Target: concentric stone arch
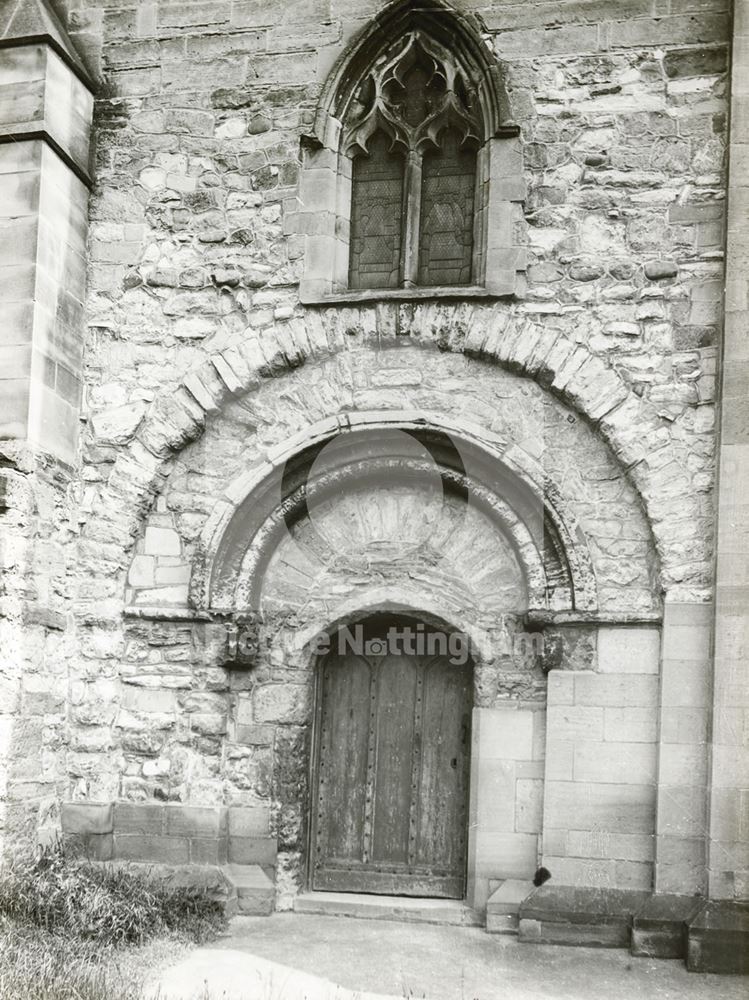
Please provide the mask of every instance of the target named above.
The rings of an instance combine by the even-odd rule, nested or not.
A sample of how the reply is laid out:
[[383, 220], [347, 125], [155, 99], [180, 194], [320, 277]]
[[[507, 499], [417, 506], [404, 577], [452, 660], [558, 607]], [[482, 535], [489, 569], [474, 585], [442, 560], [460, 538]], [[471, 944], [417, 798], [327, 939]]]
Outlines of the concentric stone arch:
[[[351, 326], [351, 310], [308, 311], [304, 318], [280, 322], [211, 356], [186, 375], [177, 389], [160, 395], [117, 457], [100, 500], [99, 511], [83, 528], [82, 537], [91, 532], [121, 548], [115, 561], [123, 569], [143, 519], [168, 475], [171, 459], [202, 434], [207, 420], [229, 400], [253, 391], [264, 380], [279, 377], [313, 359], [322, 360], [350, 350], [377, 349], [387, 345], [388, 337], [382, 331]], [[682, 578], [680, 558], [669, 535], [670, 506], [660, 486], [662, 468], [679, 460], [663, 423], [649, 404], [630, 391], [616, 371], [559, 331], [532, 318], [503, 315], [476, 310], [465, 323], [439, 324], [425, 311], [415, 315], [409, 338], [412, 345], [463, 354], [531, 378], [592, 424], [627, 472], [644, 505], [660, 559], [663, 587], [677, 585]], [[681, 518], [688, 517], [696, 502], [691, 496], [681, 498]], [[111, 563], [101, 568], [108, 573], [115, 569]]]
[[[281, 482], [287, 465], [328, 442], [348, 439], [354, 449], [370, 441], [377, 432], [393, 430], [416, 434], [437, 434], [445, 436], [472, 468], [445, 472], [446, 479], [491, 512], [509, 538], [525, 570], [531, 609], [547, 610], [549, 589], [557, 592], [557, 600], [567, 610], [596, 611], [597, 605], [595, 577], [589, 552], [572, 511], [548, 481], [541, 466], [517, 446], [467, 422], [434, 413], [392, 410], [354, 413], [323, 419], [275, 450], [263, 466], [239, 475], [220, 496], [198, 542], [191, 585], [191, 603], [196, 609], [229, 611], [238, 609], [243, 602], [237, 602], [238, 580], [253, 579], [264, 563], [263, 552], [273, 546], [273, 538], [282, 521], [288, 523], [307, 501], [307, 479], [293, 490]], [[494, 470], [492, 479], [509, 478], [513, 485], [514, 503], [507, 502], [505, 491], [480, 482], [479, 464]], [[517, 508], [530, 505], [531, 521], [543, 522], [544, 539], [534, 538]], [[257, 524], [248, 532], [253, 517]]]

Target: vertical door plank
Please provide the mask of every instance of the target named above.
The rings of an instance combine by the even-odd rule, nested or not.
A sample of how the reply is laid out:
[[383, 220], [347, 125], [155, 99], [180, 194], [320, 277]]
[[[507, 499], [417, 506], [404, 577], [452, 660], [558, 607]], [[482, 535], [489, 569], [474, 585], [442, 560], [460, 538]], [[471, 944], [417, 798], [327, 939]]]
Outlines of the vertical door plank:
[[470, 670], [449, 663], [446, 659], [436, 659], [427, 665], [424, 672], [423, 727], [423, 744], [417, 855], [417, 862], [438, 871], [462, 874], [465, 864], [467, 811], [470, 753]]
[[464, 896], [468, 810], [472, 689], [472, 665], [454, 666], [444, 657], [423, 657], [389, 652], [381, 656], [331, 655], [323, 664], [320, 688], [321, 706], [317, 743], [318, 785], [313, 831], [312, 887], [325, 890], [460, 898]]
[[417, 686], [416, 662], [411, 657], [387, 654], [379, 661], [376, 729], [377, 748], [372, 856], [372, 861], [407, 864], [408, 860], [410, 807], [412, 792], [412, 764], [414, 721]]
[[365, 802], [367, 782], [367, 743], [369, 704], [370, 666], [365, 660], [354, 656], [343, 658], [335, 656], [329, 658], [324, 667], [322, 687], [323, 707], [320, 731], [320, 760], [318, 784], [317, 859], [337, 860], [352, 859], [363, 860]]

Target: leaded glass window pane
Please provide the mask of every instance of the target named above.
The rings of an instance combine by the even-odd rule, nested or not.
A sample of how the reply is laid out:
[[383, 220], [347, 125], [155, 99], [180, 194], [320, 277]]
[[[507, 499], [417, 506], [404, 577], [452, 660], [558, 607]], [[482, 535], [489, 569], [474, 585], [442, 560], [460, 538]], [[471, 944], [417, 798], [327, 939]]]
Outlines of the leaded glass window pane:
[[447, 131], [441, 138], [439, 150], [424, 157], [422, 168], [422, 188], [418, 283], [423, 286], [456, 285], [469, 284], [471, 280], [476, 162], [476, 151], [461, 149], [458, 135], [453, 131]]
[[483, 141], [475, 88], [468, 85], [451, 52], [436, 40], [414, 30], [384, 53], [361, 83], [345, 117], [343, 149], [353, 159], [349, 283], [351, 288], [404, 288], [470, 284], [472, 280], [474, 196], [477, 152]]
[[402, 234], [402, 210], [404, 163], [403, 156], [389, 151], [390, 141], [384, 133], [378, 131], [368, 142], [368, 155], [357, 155], [353, 162], [349, 284], [351, 288], [399, 288]]

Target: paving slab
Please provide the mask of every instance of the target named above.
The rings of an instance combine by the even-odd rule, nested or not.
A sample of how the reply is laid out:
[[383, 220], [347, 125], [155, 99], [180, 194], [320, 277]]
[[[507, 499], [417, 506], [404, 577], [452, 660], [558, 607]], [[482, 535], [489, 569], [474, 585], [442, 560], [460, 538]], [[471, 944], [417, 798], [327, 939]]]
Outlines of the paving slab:
[[213, 952], [225, 949], [269, 960], [341, 985], [347, 989], [425, 1000], [643, 1000], [747, 1000], [747, 980], [741, 977], [689, 974], [683, 961], [634, 958], [624, 951], [525, 944], [510, 936], [488, 934], [481, 928], [417, 924], [277, 912], [268, 918], [236, 917], [231, 923], [230, 933], [213, 947]]

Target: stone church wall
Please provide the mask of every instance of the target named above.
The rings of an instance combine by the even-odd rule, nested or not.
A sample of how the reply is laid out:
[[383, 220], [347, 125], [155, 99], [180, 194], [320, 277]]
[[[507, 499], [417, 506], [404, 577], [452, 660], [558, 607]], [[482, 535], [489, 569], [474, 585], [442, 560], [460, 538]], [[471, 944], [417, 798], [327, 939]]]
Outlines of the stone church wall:
[[[6, 797], [54, 825], [58, 800], [164, 802], [266, 808], [290, 882], [298, 880], [302, 838], [299, 781], [306, 768], [310, 687], [283, 673], [229, 675], [220, 664], [226, 633], [217, 623], [125, 616], [125, 606], [184, 608], [195, 542], [227, 484], [291, 434], [337, 411], [424, 408], [456, 416], [518, 441], [563, 486], [592, 553], [601, 609], [654, 618], [642, 631], [643, 657], [636, 670], [613, 651], [611, 633], [585, 625], [565, 631], [566, 668], [550, 673], [548, 705], [540, 673], [481, 702], [479, 712], [504, 711], [511, 700], [536, 728], [555, 726], [545, 763], [536, 743], [512, 758], [513, 817], [478, 817], [487, 838], [515, 835], [524, 870], [542, 857], [572, 882], [592, 877], [616, 886], [643, 887], [653, 879], [657, 760], [664, 759], [656, 723], [660, 665], [651, 645], [664, 600], [707, 609], [712, 593], [713, 400], [723, 276], [728, 8], [726, 0], [455, 5], [477, 21], [500, 61], [523, 142], [528, 287], [518, 302], [398, 304], [303, 308], [298, 300], [305, 241], [298, 231], [300, 141], [309, 131], [322, 82], [344, 47], [380, 6], [361, 0], [272, 5], [255, 1], [60, 3], [66, 27], [102, 83], [95, 105], [95, 184], [91, 193], [80, 466], [50, 505], [57, 538], [52, 561], [66, 581], [60, 619], [27, 629], [29, 673], [11, 675], [0, 730], [10, 747]], [[683, 735], [694, 742], [695, 774], [672, 777], [690, 799], [704, 791], [705, 739]], [[624, 830], [606, 799], [623, 788], [639, 826]], [[675, 881], [700, 863], [692, 856], [665, 863]], [[52, 534], [21, 513], [17, 537]], [[676, 695], [673, 706], [706, 718], [707, 702], [684, 706]], [[598, 794], [588, 818], [569, 812]], [[39, 756], [13, 771], [33, 744]], [[663, 834], [697, 839], [675, 827]]]

